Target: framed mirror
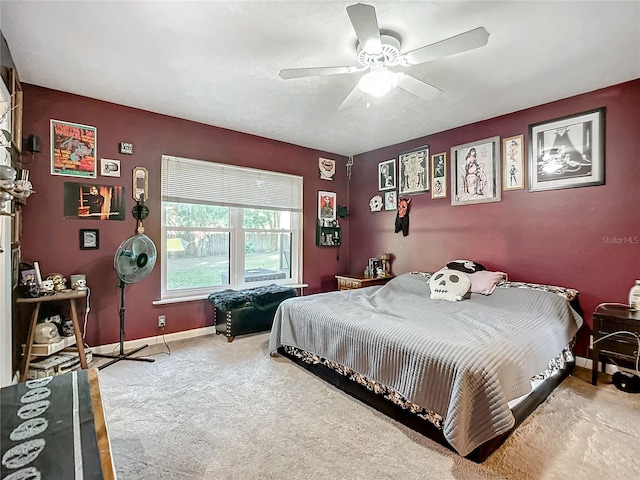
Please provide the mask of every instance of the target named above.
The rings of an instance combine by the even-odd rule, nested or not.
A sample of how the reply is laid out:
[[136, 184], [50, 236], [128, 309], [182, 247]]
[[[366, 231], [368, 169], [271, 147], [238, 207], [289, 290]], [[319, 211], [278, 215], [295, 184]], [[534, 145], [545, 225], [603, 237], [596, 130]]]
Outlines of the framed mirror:
[[143, 167], [135, 167], [133, 171], [133, 196], [134, 200], [139, 201], [144, 201], [148, 199], [149, 182], [148, 181], [148, 170]]

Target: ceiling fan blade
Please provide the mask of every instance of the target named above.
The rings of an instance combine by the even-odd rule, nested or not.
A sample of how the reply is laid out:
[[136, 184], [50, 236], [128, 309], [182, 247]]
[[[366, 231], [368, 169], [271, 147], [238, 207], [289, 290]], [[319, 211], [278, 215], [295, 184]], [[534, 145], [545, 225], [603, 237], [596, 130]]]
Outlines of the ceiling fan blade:
[[290, 69], [282, 69], [279, 74], [281, 78], [286, 79], [302, 78], [306, 77], [344, 74], [351, 73], [359, 69], [356, 67], [334, 66], [336, 67], [314, 67]]
[[359, 4], [354, 4], [346, 8], [347, 12], [360, 44], [363, 50], [369, 54], [378, 54], [382, 52], [382, 47], [375, 8], [371, 5]]
[[417, 96], [426, 100], [430, 100], [438, 96], [443, 91], [435, 87], [428, 84], [409, 75], [401, 74], [398, 81], [398, 86], [403, 89]]
[[408, 64], [413, 65], [452, 55], [484, 46], [488, 43], [489, 34], [484, 27], [480, 27], [446, 39], [411, 51], [406, 53], [402, 56]]
[[358, 101], [364, 94], [360, 89], [357, 84], [356, 85], [339, 107], [338, 110], [345, 110], [350, 108], [355, 105]]

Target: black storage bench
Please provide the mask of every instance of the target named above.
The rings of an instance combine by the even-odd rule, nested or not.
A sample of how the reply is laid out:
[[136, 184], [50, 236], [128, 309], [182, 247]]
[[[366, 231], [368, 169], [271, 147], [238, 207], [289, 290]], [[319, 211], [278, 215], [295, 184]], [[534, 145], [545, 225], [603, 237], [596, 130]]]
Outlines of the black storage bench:
[[282, 301], [297, 296], [296, 289], [273, 284], [265, 286], [242, 290], [225, 290], [208, 295], [208, 299], [214, 306], [214, 321], [216, 328], [216, 334], [225, 334], [228, 342], [232, 342], [235, 336], [245, 334], [270, 330], [273, 322], [276, 310]]

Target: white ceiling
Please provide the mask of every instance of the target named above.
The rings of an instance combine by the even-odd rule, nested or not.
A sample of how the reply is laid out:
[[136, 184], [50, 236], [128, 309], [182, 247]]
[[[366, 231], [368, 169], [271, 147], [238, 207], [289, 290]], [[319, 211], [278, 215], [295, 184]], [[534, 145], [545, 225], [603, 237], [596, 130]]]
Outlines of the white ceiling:
[[348, 111], [338, 111], [338, 107], [357, 82], [358, 74], [283, 80], [277, 75], [282, 68], [358, 65], [355, 56], [356, 37], [345, 8], [357, 1], [298, 1], [118, 2], [1, 1], [0, 24], [23, 82], [51, 88], [344, 155], [356, 154], [615, 84], [640, 77], [640, 1], [617, 2], [413, 1], [373, 1], [380, 29], [393, 30], [402, 37], [402, 53], [483, 25], [491, 33], [486, 47], [411, 67], [404, 71], [443, 90], [437, 98], [428, 102], [398, 88], [382, 99], [372, 99], [368, 108], [364, 98]]

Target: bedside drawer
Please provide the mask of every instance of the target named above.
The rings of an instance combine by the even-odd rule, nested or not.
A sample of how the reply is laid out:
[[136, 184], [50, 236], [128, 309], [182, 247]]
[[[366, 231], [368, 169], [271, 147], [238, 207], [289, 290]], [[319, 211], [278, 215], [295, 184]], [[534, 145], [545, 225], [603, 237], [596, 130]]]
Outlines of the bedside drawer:
[[339, 279], [339, 288], [342, 289], [356, 289], [361, 288], [361, 282], [358, 280], [343, 279]]
[[618, 337], [610, 337], [599, 342], [601, 354], [616, 354], [625, 355], [631, 357], [635, 360], [638, 353], [638, 345], [637, 341], [634, 341], [633, 337], [629, 336], [628, 337], [630, 341], [628, 342], [615, 340], [614, 338], [622, 338], [622, 336]]

